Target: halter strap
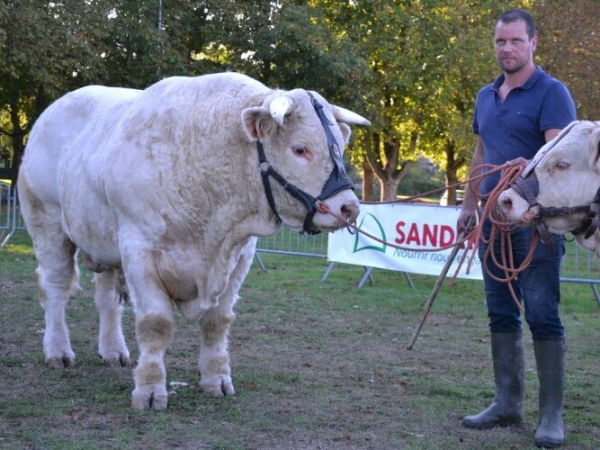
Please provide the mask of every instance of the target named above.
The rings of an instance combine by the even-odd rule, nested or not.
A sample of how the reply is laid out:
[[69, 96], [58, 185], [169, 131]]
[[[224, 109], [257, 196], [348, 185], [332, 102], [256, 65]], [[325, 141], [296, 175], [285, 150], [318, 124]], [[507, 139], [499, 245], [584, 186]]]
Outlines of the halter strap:
[[307, 92], [316, 113], [320, 120], [326, 135], [330, 155], [334, 163], [334, 167], [327, 180], [319, 196], [315, 198], [309, 194], [290, 183], [273, 168], [267, 159], [262, 143], [257, 139], [257, 149], [259, 161], [259, 171], [261, 175], [266, 197], [270, 207], [277, 218], [280, 226], [283, 223], [276, 206], [269, 178], [270, 176], [281, 185], [289, 194], [302, 203], [307, 212], [303, 226], [303, 233], [310, 234], [317, 234], [321, 232], [311, 228], [312, 220], [317, 211], [317, 202], [325, 200], [346, 189], [355, 189], [352, 180], [347, 176], [344, 168], [341, 150], [330, 128], [333, 124], [327, 119], [322, 105], [311, 92]]

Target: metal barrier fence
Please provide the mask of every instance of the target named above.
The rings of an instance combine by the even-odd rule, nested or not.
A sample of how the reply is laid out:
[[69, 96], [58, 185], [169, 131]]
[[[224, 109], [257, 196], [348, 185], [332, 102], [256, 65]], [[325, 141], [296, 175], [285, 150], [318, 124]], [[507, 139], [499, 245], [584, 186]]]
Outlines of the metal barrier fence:
[[12, 190], [11, 185], [0, 181], [0, 249], [6, 245], [14, 233], [19, 230], [26, 230], [25, 224], [19, 210], [18, 198], [16, 192], [16, 188]]
[[[283, 227], [278, 234], [258, 239], [256, 258], [261, 268], [266, 270], [259, 253], [274, 253], [294, 256], [313, 257], [325, 259], [327, 255], [327, 232], [312, 236], [301, 235]], [[594, 254], [583, 249], [574, 242], [567, 242], [566, 253], [561, 265], [561, 282], [586, 283], [590, 285], [596, 300], [600, 306], [600, 294], [597, 287], [600, 282], [600, 260], [596, 258]], [[0, 248], [4, 247], [16, 231], [26, 231], [26, 227], [21, 215], [16, 190], [6, 183], [0, 182]], [[373, 267], [364, 267], [364, 276], [357, 285], [360, 289], [368, 279], [373, 285], [374, 281], [372, 275]], [[331, 262], [321, 280], [325, 281], [336, 263]], [[404, 272], [404, 276], [410, 287], [415, 288], [409, 274]]]
[[[273, 253], [297, 256], [315, 257], [324, 259], [327, 257], [328, 233], [321, 233], [313, 236], [301, 235], [282, 226], [282, 229], [274, 236], [259, 238], [257, 246], [256, 258], [262, 270], [266, 270], [259, 253]], [[372, 284], [375, 282], [372, 275], [373, 267], [363, 266], [364, 272], [363, 276], [359, 282], [358, 287], [362, 287], [367, 280]], [[333, 261], [329, 265], [320, 282], [325, 281], [333, 269], [335, 264]], [[404, 277], [411, 288], [415, 288], [409, 273], [403, 272]]]
[[[257, 246], [257, 259], [262, 269], [265, 270], [264, 265], [258, 253], [276, 253], [297, 256], [303, 256], [327, 258], [327, 234], [323, 233], [315, 236], [302, 236], [283, 227], [279, 233], [273, 236], [259, 239]], [[572, 236], [567, 235], [566, 252], [561, 264], [561, 282], [585, 283], [589, 284], [597, 302], [600, 306], [600, 294], [597, 287], [600, 282], [600, 260], [595, 257], [593, 253], [585, 250], [573, 241]], [[368, 278], [373, 284], [372, 267], [364, 267], [365, 273], [357, 287], [362, 287]], [[325, 280], [331, 271], [335, 263], [331, 262], [321, 281]], [[414, 288], [413, 283], [408, 273], [403, 273], [410, 286]]]

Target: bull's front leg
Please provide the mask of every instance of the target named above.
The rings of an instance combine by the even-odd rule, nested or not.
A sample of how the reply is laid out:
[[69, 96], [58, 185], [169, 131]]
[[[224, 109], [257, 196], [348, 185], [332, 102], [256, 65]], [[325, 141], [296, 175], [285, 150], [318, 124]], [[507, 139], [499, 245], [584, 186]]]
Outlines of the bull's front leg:
[[122, 330], [122, 307], [121, 302], [126, 294], [127, 295], [121, 270], [112, 269], [108, 269], [103, 272], [95, 275], [94, 279], [95, 289], [94, 300], [99, 313], [99, 353], [105, 365], [117, 367], [130, 365], [130, 354], [125, 342]]
[[249, 270], [253, 260], [256, 242], [254, 237], [236, 248], [230, 261], [231, 272], [224, 292], [220, 295], [216, 306], [203, 315], [200, 321], [202, 336], [201, 348], [198, 367], [201, 378], [200, 384], [205, 393], [216, 396], [235, 395], [231, 374], [228, 347], [228, 333], [235, 316], [233, 308], [238, 298], [238, 292]]
[[235, 391], [232, 382], [228, 348], [228, 330], [234, 318], [234, 314], [230, 305], [220, 305], [209, 311], [203, 316], [200, 322], [202, 338], [198, 368], [201, 377], [200, 385], [205, 393], [215, 396], [231, 395], [235, 395]]
[[168, 403], [168, 394], [166, 388], [166, 369], [164, 363], [164, 355], [169, 344], [171, 343], [174, 331], [174, 323], [172, 309], [168, 312], [165, 308], [160, 312], [158, 307], [154, 312], [139, 314], [136, 320], [136, 333], [140, 354], [138, 363], [134, 371], [135, 388], [132, 394], [132, 406], [137, 409], [143, 409], [166, 410]]
[[166, 387], [166, 371], [164, 363], [164, 355], [173, 338], [174, 330], [174, 314], [172, 301], [163, 289], [152, 261], [142, 261], [138, 264], [129, 264], [125, 270], [130, 299], [134, 307], [136, 319], [136, 338], [139, 350], [139, 358], [138, 363], [133, 372], [135, 387], [132, 393], [132, 407], [138, 409], [166, 410], [168, 402], [168, 395]]

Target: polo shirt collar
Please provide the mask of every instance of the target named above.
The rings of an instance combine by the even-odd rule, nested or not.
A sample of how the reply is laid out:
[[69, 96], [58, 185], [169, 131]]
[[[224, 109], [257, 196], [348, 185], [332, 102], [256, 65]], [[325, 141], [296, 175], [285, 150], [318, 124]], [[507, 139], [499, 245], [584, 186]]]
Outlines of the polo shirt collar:
[[[541, 77], [543, 72], [541, 67], [537, 66], [534, 72], [526, 82], [522, 86], [518, 87], [523, 90], [527, 90], [531, 88], [537, 81]], [[501, 74], [493, 83], [491, 86], [491, 91], [498, 91], [500, 87], [503, 83], [505, 78], [505, 74]]]

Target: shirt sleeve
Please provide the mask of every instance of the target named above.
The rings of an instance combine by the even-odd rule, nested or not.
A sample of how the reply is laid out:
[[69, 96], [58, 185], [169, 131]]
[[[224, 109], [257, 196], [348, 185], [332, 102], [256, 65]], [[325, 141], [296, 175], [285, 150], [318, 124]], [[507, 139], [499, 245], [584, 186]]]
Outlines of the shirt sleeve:
[[563, 83], [557, 81], [551, 84], [544, 98], [542, 108], [540, 120], [540, 128], [542, 132], [555, 128], [561, 129], [566, 127], [570, 123], [576, 119], [576, 110], [574, 102], [567, 88]]
[[477, 119], [478, 105], [477, 107], [480, 93], [478, 93], [476, 97], [473, 113], [472, 128], [473, 134], [478, 135], [479, 133], [479, 124]]

